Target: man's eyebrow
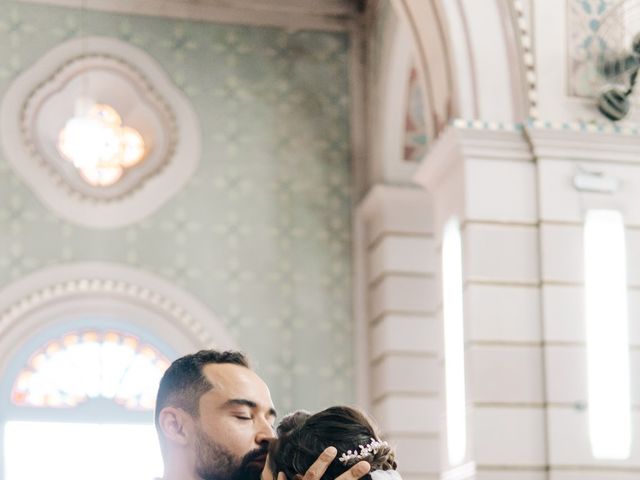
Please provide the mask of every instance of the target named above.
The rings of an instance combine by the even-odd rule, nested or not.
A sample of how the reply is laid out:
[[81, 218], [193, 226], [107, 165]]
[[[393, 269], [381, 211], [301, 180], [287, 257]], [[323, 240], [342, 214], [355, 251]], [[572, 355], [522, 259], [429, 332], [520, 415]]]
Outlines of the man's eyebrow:
[[[225, 402], [224, 406], [233, 406], [235, 405], [246, 406], [253, 409], [259, 408], [256, 402], [246, 399], [230, 399]], [[268, 413], [270, 416], [277, 417], [277, 412], [273, 407], [269, 409]]]

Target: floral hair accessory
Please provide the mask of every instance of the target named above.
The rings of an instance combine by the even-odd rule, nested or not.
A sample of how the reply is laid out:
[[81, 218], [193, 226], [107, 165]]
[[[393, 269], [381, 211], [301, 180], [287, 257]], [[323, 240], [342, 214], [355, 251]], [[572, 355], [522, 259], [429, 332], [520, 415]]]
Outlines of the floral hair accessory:
[[366, 445], [359, 445], [360, 451], [354, 450], [350, 450], [340, 456], [339, 461], [345, 465], [356, 463], [361, 460], [365, 459], [372, 454], [376, 454], [379, 450], [379, 449], [388, 445], [387, 441], [382, 441], [372, 438], [371, 437], [371, 442]]

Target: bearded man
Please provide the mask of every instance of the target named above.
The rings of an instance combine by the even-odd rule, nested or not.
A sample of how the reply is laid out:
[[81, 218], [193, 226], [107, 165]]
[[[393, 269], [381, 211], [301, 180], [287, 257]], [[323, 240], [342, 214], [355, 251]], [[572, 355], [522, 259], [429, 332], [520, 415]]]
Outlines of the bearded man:
[[[258, 480], [265, 463], [269, 441], [274, 438], [274, 424], [277, 416], [267, 385], [250, 367], [246, 358], [241, 352], [204, 350], [180, 358], [173, 362], [161, 380], [156, 401], [155, 423], [159, 438], [165, 470], [163, 480]], [[318, 480], [336, 456], [336, 450], [331, 447], [326, 450], [305, 474], [302, 480]], [[365, 461], [355, 465], [335, 480], [356, 480], [368, 472], [369, 466]], [[285, 480], [281, 474], [278, 480]]]

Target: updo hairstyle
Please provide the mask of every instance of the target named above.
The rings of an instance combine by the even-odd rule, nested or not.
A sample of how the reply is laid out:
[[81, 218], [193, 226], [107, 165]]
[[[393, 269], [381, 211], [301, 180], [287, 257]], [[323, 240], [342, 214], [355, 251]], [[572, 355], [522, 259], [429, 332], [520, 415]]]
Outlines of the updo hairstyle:
[[[289, 480], [295, 480], [297, 476], [302, 476], [328, 446], [334, 446], [339, 452], [320, 480], [333, 480], [359, 461], [364, 460], [370, 463], [371, 471], [380, 470], [396, 470], [395, 452], [387, 444], [361, 459], [349, 461], [345, 466], [339, 459], [341, 455], [351, 451], [360, 452], [360, 446], [367, 446], [374, 439], [381, 439], [372, 421], [363, 413], [353, 408], [345, 406], [335, 406], [312, 415], [304, 411], [297, 411], [283, 418], [277, 429], [278, 438], [270, 445], [270, 467], [275, 479], [278, 472], [283, 472]], [[371, 480], [370, 475], [366, 474], [362, 480]]]

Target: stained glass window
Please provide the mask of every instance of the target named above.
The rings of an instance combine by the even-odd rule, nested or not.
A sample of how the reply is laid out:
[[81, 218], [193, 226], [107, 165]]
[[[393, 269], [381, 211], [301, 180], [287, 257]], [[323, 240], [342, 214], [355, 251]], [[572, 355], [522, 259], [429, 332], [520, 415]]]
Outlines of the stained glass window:
[[34, 353], [18, 375], [11, 393], [12, 402], [17, 406], [36, 407], [71, 408], [95, 398], [110, 399], [130, 410], [153, 410], [158, 383], [169, 362], [157, 349], [132, 335], [120, 332], [91, 330], [71, 332], [50, 341]]
[[404, 140], [404, 160], [409, 161], [421, 161], [427, 151], [427, 127], [424, 115], [424, 102], [416, 68], [414, 66], [411, 71], [409, 78], [407, 105], [405, 117]]

